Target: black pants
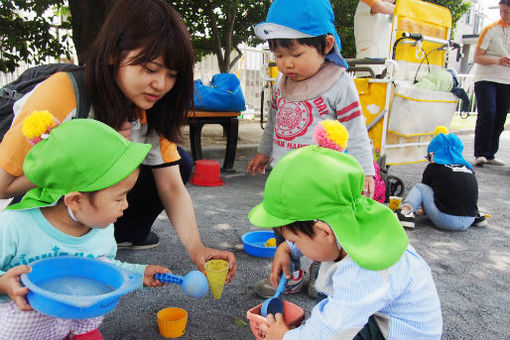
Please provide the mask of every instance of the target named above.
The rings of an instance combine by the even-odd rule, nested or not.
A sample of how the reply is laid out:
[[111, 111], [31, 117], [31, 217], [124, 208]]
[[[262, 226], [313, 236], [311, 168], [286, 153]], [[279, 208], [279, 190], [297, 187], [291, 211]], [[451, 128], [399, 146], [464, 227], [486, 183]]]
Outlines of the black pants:
[[[115, 224], [115, 237], [117, 242], [140, 242], [144, 241], [149, 233], [154, 222], [157, 217], [164, 209], [159, 197], [152, 172], [152, 167], [141, 165], [139, 177], [133, 189], [128, 193], [127, 198], [129, 205], [128, 209], [124, 210], [124, 214]], [[191, 157], [182, 148], [178, 147], [178, 151], [182, 159], [175, 163], [178, 164], [180, 169], [181, 177], [184, 183], [187, 183], [192, 173], [193, 161]]]
[[503, 131], [506, 118], [510, 108], [510, 84], [503, 84], [487, 81], [480, 81], [475, 83], [475, 92], [477, 103], [477, 109], [478, 113], [475, 130], [474, 151], [474, 157], [480, 157], [482, 156], [488, 159], [494, 159], [499, 147], [499, 141], [500, 135]]

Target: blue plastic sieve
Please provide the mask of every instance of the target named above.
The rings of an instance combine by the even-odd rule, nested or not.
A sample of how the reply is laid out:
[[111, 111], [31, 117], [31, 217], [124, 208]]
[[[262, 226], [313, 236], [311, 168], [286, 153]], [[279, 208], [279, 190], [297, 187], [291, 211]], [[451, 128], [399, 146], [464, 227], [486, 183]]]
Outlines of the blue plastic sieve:
[[141, 286], [141, 274], [127, 271], [113, 264], [96, 259], [68, 256], [63, 256], [38, 260], [30, 264], [32, 271], [21, 276], [21, 281], [29, 290], [27, 297], [28, 303], [36, 310], [44, 314], [60, 318], [77, 319], [96, 317], [104, 314], [112, 310], [117, 306], [120, 296], [128, 293]]

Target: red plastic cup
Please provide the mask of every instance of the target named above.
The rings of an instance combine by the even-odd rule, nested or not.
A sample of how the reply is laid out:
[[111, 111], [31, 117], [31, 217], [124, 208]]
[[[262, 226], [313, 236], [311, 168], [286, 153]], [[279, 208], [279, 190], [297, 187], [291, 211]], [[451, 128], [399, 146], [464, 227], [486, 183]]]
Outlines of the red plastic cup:
[[221, 186], [225, 184], [220, 177], [220, 165], [218, 161], [212, 160], [196, 160], [194, 168], [194, 173], [190, 183], [200, 186]]

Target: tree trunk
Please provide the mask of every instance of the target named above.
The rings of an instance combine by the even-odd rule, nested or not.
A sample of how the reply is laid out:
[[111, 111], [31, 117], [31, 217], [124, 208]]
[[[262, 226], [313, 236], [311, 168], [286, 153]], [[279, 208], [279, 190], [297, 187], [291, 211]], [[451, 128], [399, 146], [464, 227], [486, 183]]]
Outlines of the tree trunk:
[[73, 39], [80, 64], [82, 64], [80, 57], [83, 53], [93, 41], [97, 35], [105, 19], [108, 12], [117, 0], [68, 0], [72, 18], [72, 23]]

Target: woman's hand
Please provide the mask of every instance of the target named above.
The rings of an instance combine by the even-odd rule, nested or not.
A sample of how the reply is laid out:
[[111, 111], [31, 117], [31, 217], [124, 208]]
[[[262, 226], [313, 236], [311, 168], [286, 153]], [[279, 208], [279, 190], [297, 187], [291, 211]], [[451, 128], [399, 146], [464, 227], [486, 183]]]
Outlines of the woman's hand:
[[29, 291], [28, 287], [23, 287], [20, 281], [20, 277], [22, 274], [31, 272], [31, 267], [27, 265], [20, 265], [22, 266], [17, 266], [10, 269], [4, 274], [0, 276], [0, 293], [8, 295], [11, 300], [16, 304], [21, 311], [29, 311], [33, 309], [28, 303], [25, 296]]
[[375, 191], [375, 184], [374, 177], [372, 176], [365, 176], [364, 181], [363, 192], [362, 194], [367, 197], [372, 198], [374, 197]]
[[203, 246], [190, 253], [191, 260], [195, 263], [200, 271], [205, 274], [204, 264], [208, 261], [214, 259], [219, 259], [227, 261], [229, 264], [229, 271], [225, 283], [230, 283], [234, 277], [237, 269], [236, 259], [233, 253], [229, 251], [221, 250]]
[[276, 315], [270, 314], [266, 317], [269, 324], [269, 328], [265, 340], [281, 340], [289, 329], [285, 322], [281, 313], [277, 313]]
[[291, 259], [291, 255], [290, 248], [287, 242], [283, 241], [276, 250], [273, 258], [272, 267], [271, 273], [269, 278], [271, 283], [275, 288], [279, 285], [280, 277], [282, 274], [290, 280], [291, 274], [290, 267]]
[[510, 67], [510, 58], [508, 57], [499, 57], [497, 61], [497, 65], [508, 67]]
[[265, 174], [265, 170], [271, 159], [271, 157], [269, 157], [261, 153], [258, 153], [252, 160], [249, 164], [247, 168], [247, 173], [251, 173], [253, 177], [254, 176], [258, 173], [262, 175]]
[[143, 284], [148, 287], [157, 287], [165, 285], [168, 285], [168, 283], [163, 283], [153, 277], [157, 273], [165, 274], [166, 273], [172, 273], [169, 269], [159, 265], [148, 265], [145, 270], [144, 273]]

